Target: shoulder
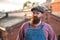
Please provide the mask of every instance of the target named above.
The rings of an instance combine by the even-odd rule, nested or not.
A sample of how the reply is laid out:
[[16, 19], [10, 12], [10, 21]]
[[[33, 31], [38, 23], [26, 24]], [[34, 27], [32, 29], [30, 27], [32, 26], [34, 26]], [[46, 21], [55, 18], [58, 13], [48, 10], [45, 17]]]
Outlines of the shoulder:
[[49, 31], [54, 29], [52, 27], [50, 24], [43, 22], [44, 28], [45, 29]]
[[29, 22], [28, 20], [27, 22], [25, 22], [21, 25], [21, 29], [24, 28], [26, 28]]
[[21, 25], [24, 26], [28, 25], [29, 21], [25, 22]]
[[51, 27], [51, 25], [47, 23], [43, 22], [42, 23], [43, 25], [47, 27]]

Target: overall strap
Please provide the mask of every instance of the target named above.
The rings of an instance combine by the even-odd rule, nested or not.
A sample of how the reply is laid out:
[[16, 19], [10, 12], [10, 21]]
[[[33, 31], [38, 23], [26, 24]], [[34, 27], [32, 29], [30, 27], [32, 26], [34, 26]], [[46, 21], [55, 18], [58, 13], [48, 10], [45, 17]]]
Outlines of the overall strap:
[[28, 28], [30, 28], [30, 23], [28, 21]]
[[43, 29], [44, 26], [41, 22], [40, 29]]

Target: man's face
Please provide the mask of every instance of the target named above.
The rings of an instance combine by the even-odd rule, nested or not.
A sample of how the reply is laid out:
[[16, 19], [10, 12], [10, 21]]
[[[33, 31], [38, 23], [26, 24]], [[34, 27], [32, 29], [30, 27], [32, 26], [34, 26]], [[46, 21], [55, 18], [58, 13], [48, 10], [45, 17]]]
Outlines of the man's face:
[[33, 12], [32, 23], [34, 24], [38, 24], [40, 21], [42, 15], [39, 11], [35, 10], [31, 11]]

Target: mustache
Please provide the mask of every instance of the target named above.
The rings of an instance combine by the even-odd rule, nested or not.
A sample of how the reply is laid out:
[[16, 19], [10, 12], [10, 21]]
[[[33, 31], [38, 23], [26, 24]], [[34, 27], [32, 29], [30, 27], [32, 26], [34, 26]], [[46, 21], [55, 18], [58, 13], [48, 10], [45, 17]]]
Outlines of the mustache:
[[37, 16], [33, 16], [33, 19], [38, 19], [38, 17]]

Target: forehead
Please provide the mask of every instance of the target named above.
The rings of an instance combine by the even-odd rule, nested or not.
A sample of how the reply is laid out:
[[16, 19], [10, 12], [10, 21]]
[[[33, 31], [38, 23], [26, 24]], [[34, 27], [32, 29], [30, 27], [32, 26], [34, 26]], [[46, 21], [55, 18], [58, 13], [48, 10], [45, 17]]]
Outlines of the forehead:
[[34, 10], [31, 12], [40, 12], [38, 10]]
[[34, 13], [38, 14], [40, 14], [42, 13], [37, 10], [34, 10], [32, 11], [34, 15]]

